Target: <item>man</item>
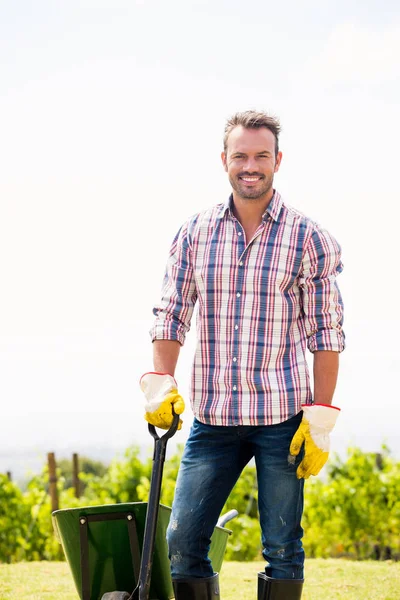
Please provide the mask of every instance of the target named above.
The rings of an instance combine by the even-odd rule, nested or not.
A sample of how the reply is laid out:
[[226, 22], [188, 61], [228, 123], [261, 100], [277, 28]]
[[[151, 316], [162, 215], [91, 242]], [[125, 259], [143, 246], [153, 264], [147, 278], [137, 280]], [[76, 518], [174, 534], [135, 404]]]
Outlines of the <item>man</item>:
[[[184, 401], [178, 393], [174, 374], [180, 349], [189, 328], [194, 307], [198, 301], [197, 333], [198, 339], [192, 374], [191, 404], [195, 418], [184, 451], [177, 481], [170, 523], [167, 534], [175, 596], [178, 600], [219, 599], [218, 578], [207, 556], [211, 535], [225, 501], [246, 464], [254, 457], [257, 469], [259, 514], [262, 533], [263, 555], [267, 562], [265, 572], [258, 574], [258, 600], [299, 600], [302, 594], [304, 553], [301, 541], [304, 479], [317, 474], [328, 458], [329, 434], [340, 410], [331, 406], [338, 370], [338, 355], [344, 348], [342, 301], [335, 279], [342, 269], [339, 245], [329, 233], [285, 203], [273, 186], [274, 175], [279, 169], [283, 155], [279, 150], [280, 121], [266, 114], [249, 111], [233, 116], [226, 124], [222, 160], [232, 188], [232, 194], [227, 202], [195, 215], [183, 225], [173, 242], [164, 282], [161, 302], [154, 310], [156, 321], [151, 333], [154, 347], [154, 372], [143, 375], [141, 385], [146, 397], [146, 419], [157, 426], [168, 428], [172, 419], [172, 406], [178, 415], [184, 411]], [[305, 354], [307, 346], [314, 355], [314, 389], [311, 393]]]

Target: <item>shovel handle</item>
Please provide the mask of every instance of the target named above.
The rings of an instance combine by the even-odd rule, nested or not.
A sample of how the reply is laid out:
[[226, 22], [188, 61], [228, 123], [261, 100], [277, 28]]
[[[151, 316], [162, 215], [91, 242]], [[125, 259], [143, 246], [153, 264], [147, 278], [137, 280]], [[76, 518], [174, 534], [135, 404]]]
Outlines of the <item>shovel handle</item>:
[[154, 425], [150, 424], [148, 426], [149, 431], [154, 439], [154, 444], [153, 467], [152, 471], [148, 504], [147, 508], [142, 550], [139, 578], [137, 586], [129, 600], [149, 600], [149, 593], [153, 558], [160, 497], [163, 468], [166, 452], [167, 440], [173, 436], [176, 432], [179, 424], [179, 416], [174, 411], [172, 406], [173, 421], [171, 426], [162, 437], [159, 436]]
[[167, 430], [165, 434], [160, 437], [157, 432], [155, 426], [149, 423], [148, 425], [148, 429], [155, 441], [161, 440], [165, 440], [165, 442], [173, 436], [176, 432], [178, 428], [179, 424], [180, 417], [174, 411], [173, 406], [172, 408], [173, 420], [170, 428]]

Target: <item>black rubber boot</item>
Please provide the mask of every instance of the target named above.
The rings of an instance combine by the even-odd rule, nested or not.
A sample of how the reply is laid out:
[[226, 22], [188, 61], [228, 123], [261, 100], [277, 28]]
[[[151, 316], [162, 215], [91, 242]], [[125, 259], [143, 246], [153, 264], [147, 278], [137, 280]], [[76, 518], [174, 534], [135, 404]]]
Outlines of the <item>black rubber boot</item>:
[[205, 578], [193, 578], [173, 580], [173, 584], [175, 596], [175, 600], [220, 600], [219, 585], [219, 579], [218, 572], [212, 576]]
[[274, 579], [267, 576], [264, 571], [263, 572], [258, 573], [258, 600], [300, 600], [301, 598], [304, 579]]

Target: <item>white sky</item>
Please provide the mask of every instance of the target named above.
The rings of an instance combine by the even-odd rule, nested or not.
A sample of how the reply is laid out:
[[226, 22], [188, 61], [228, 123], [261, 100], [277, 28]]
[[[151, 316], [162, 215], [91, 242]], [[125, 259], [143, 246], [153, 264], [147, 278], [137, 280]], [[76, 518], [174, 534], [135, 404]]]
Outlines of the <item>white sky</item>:
[[[152, 306], [158, 297], [169, 245], [180, 224], [191, 214], [226, 199], [230, 189], [219, 159], [224, 122], [235, 111], [253, 108], [270, 110], [281, 118], [283, 162], [275, 183], [287, 202], [326, 226], [342, 244], [345, 269], [339, 280], [345, 302], [345, 327], [348, 347], [343, 356], [335, 403], [343, 409], [332, 439], [336, 451], [355, 443], [367, 450], [378, 450], [384, 440], [400, 456], [399, 419], [400, 334], [398, 264], [398, 156], [400, 85], [400, 9], [397, 2], [304, 0], [275, 2], [226, 0], [200, 1], [18, 1], [0, 0], [0, 283], [0, 471], [8, 470], [10, 452], [47, 450], [80, 451], [87, 446], [120, 448], [149, 441], [137, 379], [152, 367], [149, 329], [152, 323]], [[176, 373], [181, 393], [188, 398], [189, 374], [195, 339], [191, 330]], [[187, 409], [184, 430], [175, 438], [182, 443], [187, 436], [192, 413]]]

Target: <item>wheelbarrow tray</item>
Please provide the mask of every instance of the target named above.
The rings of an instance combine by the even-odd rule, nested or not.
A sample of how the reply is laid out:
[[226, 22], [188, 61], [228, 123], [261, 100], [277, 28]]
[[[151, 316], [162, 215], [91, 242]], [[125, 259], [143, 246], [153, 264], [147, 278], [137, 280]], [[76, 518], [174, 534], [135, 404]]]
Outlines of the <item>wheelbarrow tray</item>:
[[[82, 507], [55, 511], [52, 516], [55, 533], [62, 546], [73, 577], [80, 600], [99, 600], [104, 593], [116, 590], [125, 590], [131, 592], [137, 584], [140, 559], [142, 549], [147, 507], [147, 502], [134, 502], [109, 505]], [[174, 597], [166, 537], [166, 533], [172, 509], [160, 503], [156, 529], [155, 548], [151, 579], [150, 600], [167, 600]], [[220, 572], [230, 530], [216, 525], [212, 537], [209, 555], [215, 572]]]

